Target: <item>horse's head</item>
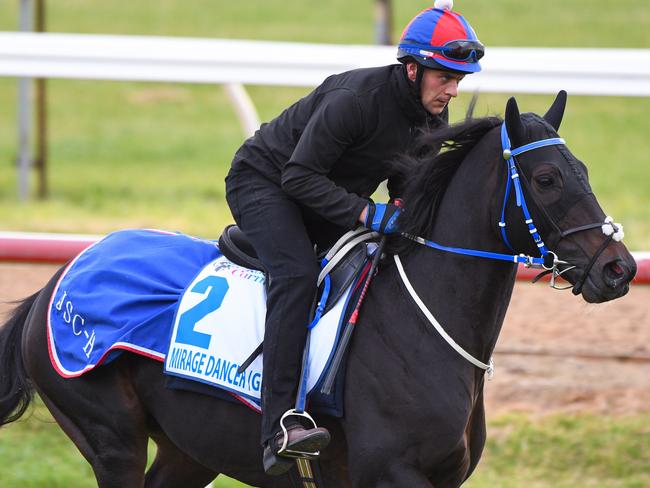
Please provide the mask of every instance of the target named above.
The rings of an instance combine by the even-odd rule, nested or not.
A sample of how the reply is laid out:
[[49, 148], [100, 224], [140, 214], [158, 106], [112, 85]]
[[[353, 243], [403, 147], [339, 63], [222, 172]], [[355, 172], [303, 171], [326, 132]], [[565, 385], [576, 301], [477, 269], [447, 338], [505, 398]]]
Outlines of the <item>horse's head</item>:
[[[506, 106], [505, 126], [513, 154], [522, 146], [539, 141], [550, 140], [548, 145], [525, 150], [511, 159], [515, 169], [511, 171], [521, 182], [524, 198], [523, 208], [513, 189], [505, 206], [506, 239], [514, 250], [535, 255], [546, 249], [565, 262], [558, 267], [566, 270], [562, 275], [571, 283], [575, 294], [581, 293], [587, 302], [602, 302], [623, 296], [629, 290], [629, 284], [636, 272], [636, 263], [622, 242], [622, 227], [606, 222], [606, 217], [590, 187], [586, 166], [573, 155], [563, 141], [555, 141], [566, 103], [566, 93], [562, 91], [543, 118], [534, 114], [520, 114], [515, 99], [511, 98]], [[534, 226], [526, 224], [522, 211], [528, 205]], [[542, 247], [531, 238], [535, 226], [543, 242]], [[506, 160], [510, 159], [508, 151], [504, 151]], [[552, 254], [548, 255], [549, 268]]]

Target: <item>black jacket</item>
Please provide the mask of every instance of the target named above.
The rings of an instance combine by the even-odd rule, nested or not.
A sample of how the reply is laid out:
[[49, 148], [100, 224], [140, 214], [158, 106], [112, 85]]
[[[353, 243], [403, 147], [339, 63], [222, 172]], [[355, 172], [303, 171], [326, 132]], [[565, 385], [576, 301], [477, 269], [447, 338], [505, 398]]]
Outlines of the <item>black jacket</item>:
[[396, 196], [400, 184], [389, 163], [400, 153], [405, 153], [420, 127], [434, 127], [447, 122], [447, 110], [439, 117], [432, 117], [420, 104], [401, 64], [375, 68], [358, 69], [329, 77], [311, 93], [288, 108], [270, 122], [263, 124], [255, 134], [245, 142], [235, 155], [232, 171], [250, 168], [283, 189], [294, 201], [325, 219], [345, 228], [352, 228], [371, 194], [376, 190], [381, 181], [387, 179], [391, 196]]

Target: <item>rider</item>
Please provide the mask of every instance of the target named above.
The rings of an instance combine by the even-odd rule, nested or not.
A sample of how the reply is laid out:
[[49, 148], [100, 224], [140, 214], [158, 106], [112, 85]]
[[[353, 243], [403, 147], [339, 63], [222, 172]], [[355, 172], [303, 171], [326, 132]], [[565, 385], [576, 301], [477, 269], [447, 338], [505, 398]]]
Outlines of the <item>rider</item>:
[[[418, 14], [405, 28], [398, 46], [398, 64], [350, 71], [329, 77], [311, 93], [288, 108], [272, 121], [264, 124], [237, 152], [226, 180], [226, 197], [236, 222], [249, 239], [270, 276], [267, 298], [266, 327], [263, 346], [262, 435], [265, 471], [270, 474], [282, 474], [293, 465], [280, 449], [284, 438], [279, 420], [295, 401], [302, 352], [305, 344], [309, 312], [319, 271], [313, 245], [323, 248], [360, 223], [378, 232], [387, 233], [397, 232], [398, 207], [390, 203], [373, 203], [369, 197], [386, 178], [391, 199], [399, 195], [401, 180], [391, 169], [390, 161], [398, 154], [406, 152], [420, 128], [434, 129], [448, 123], [448, 102], [457, 95], [458, 85], [466, 74], [480, 71], [479, 61], [485, 51], [468, 22], [459, 14], [446, 9], [430, 8]], [[295, 418], [289, 416], [283, 421], [288, 433], [287, 447], [293, 451], [310, 452], [322, 449], [329, 443], [330, 435], [326, 429], [305, 427]]]

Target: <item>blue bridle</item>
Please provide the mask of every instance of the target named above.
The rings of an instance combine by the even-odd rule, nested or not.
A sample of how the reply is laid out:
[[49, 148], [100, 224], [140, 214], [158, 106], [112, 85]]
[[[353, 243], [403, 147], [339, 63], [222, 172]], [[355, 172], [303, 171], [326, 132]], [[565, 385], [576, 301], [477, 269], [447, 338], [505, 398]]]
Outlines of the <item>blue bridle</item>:
[[[530, 233], [540, 252], [540, 257], [527, 256], [522, 254], [507, 254], [445, 246], [436, 243], [421, 237], [403, 234], [406, 237], [428, 247], [447, 252], [465, 255], [499, 260], [523, 264], [529, 266], [543, 267], [550, 270], [558, 258], [547, 249], [534, 223], [527, 206], [516, 163], [515, 156], [539, 148], [554, 145], [564, 145], [565, 141], [561, 138], [549, 138], [533, 142], [513, 149], [510, 143], [505, 122], [503, 122], [501, 130], [501, 140], [504, 159], [508, 165], [507, 180], [499, 226], [504, 243], [511, 251], [515, 252], [507, 239], [506, 230], [505, 214], [508, 199], [512, 187], [514, 188], [517, 206], [522, 208], [524, 218]], [[553, 262], [549, 262], [548, 257], [553, 257]]]
[[534, 262], [541, 259], [541, 263], [534, 264], [543, 264], [545, 258], [549, 253], [534, 223], [527, 206], [515, 160], [515, 156], [535, 149], [552, 145], [564, 145], [565, 141], [561, 138], [550, 138], [537, 141], [512, 149], [508, 135], [505, 122], [503, 122], [501, 130], [501, 140], [503, 153], [503, 157], [508, 166], [508, 175], [502, 208], [501, 218], [498, 224], [500, 228], [503, 240], [506, 245], [511, 251], [515, 252], [507, 239], [506, 228], [505, 214], [511, 186], [514, 186], [517, 207], [521, 208], [530, 234], [539, 250], [542, 258], [532, 258]]

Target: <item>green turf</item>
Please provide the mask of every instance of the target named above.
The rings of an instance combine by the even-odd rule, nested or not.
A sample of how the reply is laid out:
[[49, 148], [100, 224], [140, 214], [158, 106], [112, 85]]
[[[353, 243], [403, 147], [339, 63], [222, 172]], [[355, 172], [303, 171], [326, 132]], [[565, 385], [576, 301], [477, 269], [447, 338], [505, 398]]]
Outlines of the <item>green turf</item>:
[[[231, 2], [208, 0], [193, 0], [189, 3], [178, 0], [114, 0], [110, 2], [89, 2], [82, 0], [59, 0], [47, 3], [47, 26], [50, 31], [66, 32], [220, 37], [338, 43], [371, 43], [374, 39], [374, 0], [351, 1], [345, 0], [324, 0], [316, 4], [302, 0], [248, 0], [244, 2]], [[627, 0], [621, 4], [601, 0], [546, 0], [542, 2], [523, 2], [519, 0], [456, 0], [455, 9], [469, 19], [482, 41], [488, 46], [649, 47], [650, 43], [650, 8], [646, 0]], [[431, 5], [429, 0], [393, 0], [393, 35], [397, 37], [406, 23], [419, 11]], [[0, 6], [0, 30], [17, 30], [18, 2], [3, 2]]]
[[[87, 232], [102, 233], [125, 227], [159, 227], [213, 237], [230, 219], [223, 192], [223, 180], [234, 152], [243, 139], [232, 109], [220, 87], [181, 85], [54, 80], [50, 82], [50, 199], [44, 202], [33, 200], [26, 204], [17, 202], [14, 117], [0, 113], [0, 211], [2, 228], [29, 231]], [[645, 162], [645, 153], [648, 149], [644, 129], [650, 109], [650, 99], [572, 97], [561, 132], [576, 155], [588, 164], [593, 187], [607, 213], [626, 223], [627, 241], [632, 248], [647, 249], [650, 245], [650, 220], [649, 171]], [[266, 119], [307, 91], [302, 89], [255, 87], [250, 91]], [[483, 95], [477, 111], [481, 115], [501, 113], [507, 97], [503, 95]], [[543, 112], [551, 101], [551, 96], [519, 96], [521, 110]], [[11, 102], [12, 82], [0, 79], [0, 105], [7, 106]], [[452, 114], [458, 118], [464, 110], [468, 96], [462, 96], [456, 103]]]
[[[650, 442], [650, 418], [647, 414], [624, 417], [600, 416], [595, 415], [534, 417], [522, 415], [504, 415], [488, 422], [488, 442], [479, 466], [466, 486], [470, 488], [497, 487], [501, 488], [536, 487], [560, 488], [587, 487], [650, 487], [650, 472], [647, 456], [647, 448]], [[53, 487], [87, 487], [96, 486], [91, 469], [70, 441], [53, 421], [41, 402], [37, 401], [36, 408], [23, 419], [0, 430], [0, 457], [2, 464], [0, 471], [0, 486], [28, 488]], [[247, 486], [221, 476], [214, 484], [214, 488], [231, 488]], [[149, 463], [155, 454], [155, 447], [150, 444]]]
[[650, 429], [647, 422], [647, 416], [627, 417], [621, 418], [591, 415], [583, 416], [555, 416], [541, 419], [523, 416], [507, 415], [494, 420], [488, 427], [488, 440], [484, 456], [475, 475], [466, 486], [470, 488], [495, 487], [505, 488], [536, 487], [570, 488], [579, 487], [640, 487], [650, 486], [650, 467], [647, 456], [647, 447], [650, 442]]

